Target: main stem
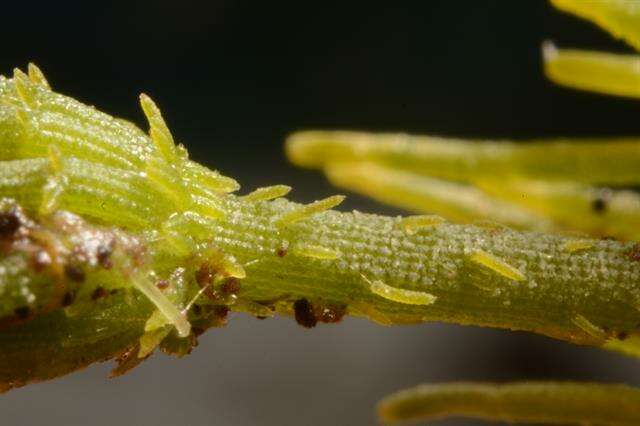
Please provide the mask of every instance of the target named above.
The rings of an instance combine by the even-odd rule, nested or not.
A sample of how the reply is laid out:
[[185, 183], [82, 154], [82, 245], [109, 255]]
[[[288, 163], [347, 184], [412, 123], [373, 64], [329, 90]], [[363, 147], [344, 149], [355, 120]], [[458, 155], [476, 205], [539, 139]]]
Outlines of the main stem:
[[[389, 324], [440, 321], [531, 331], [578, 343], [600, 344], [607, 338], [635, 334], [640, 313], [635, 302], [640, 292], [640, 262], [634, 260], [634, 246], [607, 240], [581, 240], [582, 248], [574, 251], [571, 244], [577, 239], [541, 234], [516, 232], [497, 226], [474, 226], [443, 223], [422, 228], [414, 234], [404, 231], [401, 219], [358, 213], [324, 212], [286, 227], [275, 226], [272, 219], [301, 206], [284, 200], [248, 204], [230, 196], [224, 205], [228, 219], [217, 222], [210, 233], [216, 246], [247, 263], [247, 275], [243, 282], [243, 296], [258, 301], [307, 299], [313, 302], [345, 305], [351, 314]], [[371, 284], [377, 280], [394, 288], [428, 293], [438, 298], [430, 305], [400, 303], [371, 292]], [[500, 272], [499, 268], [476, 261], [476, 253], [487, 253], [520, 272], [523, 278], [516, 280]], [[296, 246], [320, 246], [342, 254], [337, 259], [320, 259], [296, 254]], [[587, 319], [592, 328], [577, 319]]]

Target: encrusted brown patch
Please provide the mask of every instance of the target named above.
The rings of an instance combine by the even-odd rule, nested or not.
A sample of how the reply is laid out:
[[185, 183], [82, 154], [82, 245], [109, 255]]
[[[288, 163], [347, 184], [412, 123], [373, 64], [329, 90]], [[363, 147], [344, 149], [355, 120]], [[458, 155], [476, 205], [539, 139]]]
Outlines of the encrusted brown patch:
[[221, 320], [225, 320], [228, 315], [230, 311], [229, 307], [225, 305], [215, 305], [214, 308], [214, 312], [216, 317]]
[[0, 238], [9, 238], [15, 235], [18, 230], [22, 224], [18, 210], [14, 207], [9, 210], [4, 212], [0, 212]]
[[96, 258], [98, 262], [102, 267], [106, 269], [110, 269], [113, 265], [110, 257], [113, 251], [113, 244], [100, 244], [96, 250]]
[[[47, 274], [26, 284], [34, 287], [28, 289], [36, 296], [33, 301], [16, 302], [0, 321], [0, 327], [21, 323], [37, 316], [57, 309], [69, 307], [78, 302], [79, 289], [87, 282], [87, 276], [100, 268], [122, 266], [124, 271], [132, 266], [133, 252], [139, 252], [142, 245], [138, 239], [119, 230], [104, 228], [87, 223], [80, 216], [64, 211], [59, 211], [50, 216], [44, 216], [38, 221], [31, 220], [15, 202], [7, 199], [0, 199], [0, 254], [5, 255], [13, 254], [23, 256], [27, 261], [25, 274]], [[95, 300], [108, 296], [110, 290], [101, 287], [88, 289], [88, 296]], [[114, 246], [123, 252], [117, 259], [124, 258], [124, 265], [115, 265]], [[45, 290], [40, 285], [48, 286]], [[44, 284], [38, 284], [44, 279]]]
[[33, 314], [31, 308], [27, 306], [22, 306], [24, 307], [19, 307], [14, 310], [14, 313], [16, 317], [20, 320], [25, 320], [32, 316]]
[[194, 304], [191, 308], [191, 312], [197, 317], [201, 316], [202, 314], [202, 308], [200, 305], [196, 304]]
[[211, 300], [218, 301], [220, 298], [213, 289], [211, 285], [213, 281], [216, 274], [216, 271], [209, 262], [205, 262], [196, 270], [195, 275], [195, 279], [198, 285], [204, 290], [204, 294]]
[[156, 282], [156, 287], [160, 289], [160, 290], [164, 290], [168, 288], [169, 287], [169, 283], [167, 280], [161, 279]]
[[201, 286], [212, 284], [211, 283], [213, 279], [214, 273], [212, 269], [208, 263], [204, 263], [196, 270], [195, 275], [196, 282]]
[[107, 297], [109, 293], [104, 287], [100, 286], [97, 286], [91, 295], [91, 299], [94, 301]]
[[76, 265], [66, 264], [64, 270], [65, 274], [67, 278], [77, 283], [83, 283], [86, 277], [84, 270], [80, 266]]
[[222, 292], [226, 295], [236, 295], [240, 292], [241, 286], [240, 280], [239, 280], [235, 278], [229, 278], [224, 282], [220, 288]]
[[295, 301], [294, 306], [294, 313], [296, 321], [298, 324], [306, 328], [312, 328], [316, 326], [318, 321], [315, 315], [314, 309], [312, 304], [306, 299], [302, 298]]
[[341, 321], [344, 316], [346, 312], [346, 306], [342, 305], [319, 305], [315, 307], [315, 315], [319, 322], [328, 323], [337, 323]]
[[74, 301], [77, 294], [73, 291], [68, 291], [66, 292], [65, 292], [62, 299], [61, 304], [62, 307], [67, 307], [71, 305]]
[[111, 372], [109, 376], [111, 378], [117, 377], [125, 374], [137, 366], [152, 354], [147, 355], [147, 357], [141, 358], [137, 357], [140, 347], [138, 343], [136, 345], [129, 347], [116, 358], [117, 365]]

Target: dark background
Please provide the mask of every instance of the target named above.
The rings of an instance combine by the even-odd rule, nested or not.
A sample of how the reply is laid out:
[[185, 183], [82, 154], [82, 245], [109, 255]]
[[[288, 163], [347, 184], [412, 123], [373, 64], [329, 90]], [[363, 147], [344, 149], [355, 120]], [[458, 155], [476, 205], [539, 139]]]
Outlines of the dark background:
[[[287, 163], [281, 146], [288, 132], [311, 128], [417, 132], [465, 137], [526, 139], [531, 137], [640, 134], [640, 103], [628, 100], [578, 92], [552, 86], [541, 74], [540, 42], [550, 38], [560, 45], [626, 52], [631, 50], [588, 23], [555, 11], [543, 0], [512, 1], [330, 2], [289, 2], [228, 0], [203, 2], [185, 1], [67, 3], [63, 2], [4, 2], [0, 7], [0, 73], [9, 74], [12, 68], [33, 61], [42, 67], [54, 89], [146, 127], [136, 97], [143, 90], [158, 102], [177, 139], [188, 147], [193, 158], [239, 179], [245, 192], [259, 185], [282, 183], [294, 186], [293, 200], [310, 201], [335, 192], [319, 173], [296, 169]], [[301, 425], [372, 425], [374, 403], [387, 393], [422, 382], [453, 380], [502, 380], [550, 378], [614, 381], [640, 384], [638, 363], [621, 356], [577, 347], [526, 334], [434, 324], [390, 329], [354, 319], [308, 331], [286, 318], [260, 322], [239, 315], [224, 329], [209, 332], [192, 355], [180, 361], [159, 354], [122, 379], [105, 380], [110, 366], [100, 365], [53, 382], [26, 387], [0, 396], [0, 420], [7, 425]], [[390, 213], [395, 211], [352, 195], [342, 208]], [[443, 425], [484, 424], [458, 420]]]

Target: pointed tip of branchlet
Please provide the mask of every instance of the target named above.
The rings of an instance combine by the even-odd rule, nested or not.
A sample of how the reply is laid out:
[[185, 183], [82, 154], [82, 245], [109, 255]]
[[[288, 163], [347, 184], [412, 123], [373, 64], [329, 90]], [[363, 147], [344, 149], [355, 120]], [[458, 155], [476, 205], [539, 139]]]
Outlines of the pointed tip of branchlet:
[[299, 256], [316, 259], [323, 260], [334, 260], [340, 258], [343, 254], [338, 250], [334, 249], [330, 247], [326, 247], [302, 242], [297, 244], [293, 248], [293, 253]]
[[501, 258], [483, 250], [479, 249], [473, 251], [470, 257], [470, 260], [505, 278], [515, 281], [522, 281], [526, 280], [525, 274], [517, 268], [511, 265]]
[[50, 86], [44, 74], [40, 68], [36, 65], [30, 61], [28, 64], [28, 77], [32, 82], [48, 89], [50, 89]]
[[16, 67], [13, 70], [13, 78], [15, 79], [24, 80], [28, 80], [28, 76], [20, 68]]
[[23, 71], [18, 68], [14, 68], [13, 73], [13, 81], [15, 85], [17, 95], [25, 104], [29, 106], [33, 103], [33, 96], [31, 92], [31, 82], [29, 78]]
[[542, 42], [541, 49], [543, 61], [544, 63], [552, 61], [557, 58], [558, 54], [558, 50], [557, 46], [551, 40], [546, 40]]
[[139, 93], [139, 101], [144, 113], [147, 117], [156, 115], [160, 113], [159, 109], [155, 103], [150, 96], [143, 92]]
[[160, 126], [164, 125], [166, 127], [160, 110], [156, 103], [151, 99], [151, 97], [144, 93], [141, 93], [139, 96], [140, 105], [146, 117], [151, 129]]
[[362, 276], [368, 284], [371, 292], [383, 298], [397, 303], [413, 305], [430, 305], [436, 302], [438, 296], [422, 291], [416, 291], [390, 286], [379, 280], [370, 281], [366, 277]]
[[184, 155], [179, 153], [171, 133], [167, 125], [157, 104], [145, 93], [140, 93], [139, 98], [141, 107], [146, 117], [150, 127], [149, 134], [159, 152], [166, 161], [173, 163], [182, 159]]
[[286, 195], [290, 192], [292, 188], [286, 185], [273, 185], [275, 186], [262, 187], [258, 188], [252, 192], [241, 197], [243, 199], [246, 201], [266, 201], [282, 197]]
[[398, 223], [399, 227], [405, 232], [410, 235], [413, 235], [421, 229], [428, 228], [432, 228], [437, 226], [445, 222], [445, 220], [443, 217], [436, 215], [412, 215], [400, 219]]
[[289, 212], [282, 215], [276, 219], [275, 224], [278, 226], [287, 226], [291, 224], [311, 217], [317, 214], [331, 209], [337, 206], [343, 202], [346, 196], [342, 195], [335, 195], [311, 203], [306, 205], [302, 205]]

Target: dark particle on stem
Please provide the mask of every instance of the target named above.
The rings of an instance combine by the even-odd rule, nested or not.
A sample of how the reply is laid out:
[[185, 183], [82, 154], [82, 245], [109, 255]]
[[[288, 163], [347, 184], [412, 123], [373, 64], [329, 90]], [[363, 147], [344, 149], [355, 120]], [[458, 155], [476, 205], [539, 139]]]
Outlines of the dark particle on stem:
[[218, 296], [213, 290], [210, 285], [213, 281], [215, 275], [215, 271], [212, 268], [208, 263], [203, 263], [200, 267], [195, 273], [195, 279], [199, 286], [204, 289], [204, 294], [212, 300], [219, 300]]
[[67, 307], [71, 305], [75, 299], [76, 293], [71, 291], [67, 291], [63, 296], [61, 303], [62, 308], [63, 307]]
[[594, 199], [592, 203], [592, 209], [595, 213], [600, 214], [601, 214], [605, 212], [607, 207], [607, 203], [605, 199], [599, 197], [595, 199]]
[[318, 321], [325, 323], [336, 323], [341, 321], [344, 316], [346, 312], [346, 307], [342, 306], [321, 306], [317, 311], [317, 315]]
[[28, 306], [25, 306], [17, 308], [14, 311], [15, 316], [19, 319], [24, 320], [30, 317], [31, 315], [31, 310]]
[[222, 305], [216, 305], [214, 308], [214, 313], [217, 318], [224, 320], [227, 316], [230, 310], [229, 307]]
[[234, 295], [238, 294], [241, 288], [241, 285], [239, 280], [235, 278], [230, 278], [223, 283], [221, 287], [222, 292], [226, 295]]
[[196, 304], [192, 306], [192, 311], [194, 315], [198, 317], [199, 316], [202, 314], [202, 310], [201, 306]]
[[20, 227], [21, 223], [20, 219], [16, 211], [13, 208], [12, 210], [5, 212], [0, 213], [0, 238], [7, 238], [13, 236]]
[[195, 273], [195, 277], [196, 281], [201, 287], [208, 284], [211, 284], [214, 274], [212, 270], [208, 264], [204, 262], [200, 267]]
[[105, 297], [109, 295], [108, 294], [107, 290], [103, 287], [99, 286], [93, 291], [91, 295], [91, 299], [94, 301]]
[[284, 257], [287, 253], [287, 249], [283, 247], [281, 247], [276, 250], [277, 257]]
[[601, 189], [591, 203], [591, 207], [594, 213], [601, 214], [605, 213], [608, 207], [608, 204], [611, 198], [612, 194], [611, 190], [607, 189]]
[[307, 300], [303, 298], [298, 300], [294, 304], [294, 311], [296, 322], [300, 325], [306, 328], [311, 328], [316, 327], [317, 321], [312, 304]]
[[97, 247], [96, 253], [96, 257], [100, 265], [105, 269], [109, 269], [113, 266], [110, 257], [112, 253], [112, 249], [106, 245], [102, 244]]
[[83, 270], [78, 266], [74, 265], [66, 265], [64, 269], [65, 273], [66, 276], [71, 280], [75, 282], [80, 283], [84, 281], [85, 279], [85, 274]]
[[117, 377], [122, 375], [126, 373], [134, 368], [151, 355], [150, 354], [143, 358], [140, 358], [137, 356], [140, 348], [139, 344], [128, 348], [116, 359], [117, 365], [111, 372], [110, 377]]
[[158, 280], [156, 283], [156, 287], [161, 290], [165, 290], [169, 286], [169, 282], [168, 281], [163, 279], [164, 280]]

